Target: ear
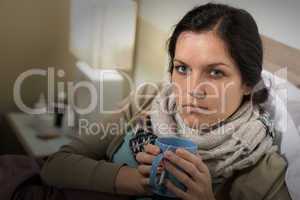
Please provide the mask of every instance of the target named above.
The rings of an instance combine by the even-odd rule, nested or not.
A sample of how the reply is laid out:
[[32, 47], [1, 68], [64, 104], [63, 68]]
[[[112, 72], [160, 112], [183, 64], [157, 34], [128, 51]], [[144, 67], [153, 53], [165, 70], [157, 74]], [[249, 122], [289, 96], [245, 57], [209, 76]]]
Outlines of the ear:
[[243, 94], [246, 95], [250, 95], [252, 90], [252, 88], [248, 86], [245, 84], [244, 83], [242, 90], [243, 90]]

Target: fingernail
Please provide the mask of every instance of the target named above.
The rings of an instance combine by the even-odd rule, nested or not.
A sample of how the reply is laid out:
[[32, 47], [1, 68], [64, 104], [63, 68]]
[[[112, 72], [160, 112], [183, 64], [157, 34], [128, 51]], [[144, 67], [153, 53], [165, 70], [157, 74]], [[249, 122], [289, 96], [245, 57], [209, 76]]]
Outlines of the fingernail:
[[183, 153], [183, 149], [181, 148], [179, 148], [175, 151], [178, 153]]
[[158, 170], [157, 170], [160, 174], [164, 169], [162, 167], [158, 167]]
[[164, 154], [165, 157], [170, 158], [172, 155], [173, 154], [169, 151], [166, 151]]

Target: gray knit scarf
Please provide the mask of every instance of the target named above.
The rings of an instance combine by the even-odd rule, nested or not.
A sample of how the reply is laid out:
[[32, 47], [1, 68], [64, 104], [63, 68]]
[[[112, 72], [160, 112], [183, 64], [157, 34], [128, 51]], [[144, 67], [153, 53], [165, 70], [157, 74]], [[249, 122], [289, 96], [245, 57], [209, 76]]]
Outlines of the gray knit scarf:
[[203, 129], [194, 129], [187, 126], [181, 117], [176, 107], [175, 98], [170, 81], [165, 81], [161, 91], [154, 99], [151, 106], [151, 110], [150, 114], [153, 133], [159, 137], [175, 136], [189, 139], [198, 145], [198, 153], [209, 168], [213, 183], [218, 185], [224, 183], [228, 178], [232, 176], [234, 171], [243, 169], [255, 165], [260, 158], [265, 154], [269, 152], [276, 151], [277, 147], [273, 145], [273, 138], [269, 131], [264, 119], [260, 113], [258, 108], [253, 106], [249, 101], [242, 104], [235, 113], [225, 120], [211, 127]]

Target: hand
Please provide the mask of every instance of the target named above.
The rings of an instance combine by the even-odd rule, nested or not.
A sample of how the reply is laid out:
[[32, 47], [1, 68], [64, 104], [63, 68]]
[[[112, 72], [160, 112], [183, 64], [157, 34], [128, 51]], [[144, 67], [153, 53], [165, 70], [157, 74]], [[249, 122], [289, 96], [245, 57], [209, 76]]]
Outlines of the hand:
[[[136, 155], [136, 159], [139, 163], [139, 165], [137, 169], [141, 176], [143, 176], [143, 181], [142, 181], [144, 185], [142, 186], [146, 187], [150, 187], [149, 183], [150, 181], [149, 177], [151, 169], [152, 162], [155, 157], [160, 153], [160, 148], [157, 146], [150, 144], [146, 145], [145, 146], [145, 152], [141, 152]], [[162, 170], [162, 167], [159, 167], [158, 170], [158, 174], [160, 174]]]
[[147, 185], [145, 178], [140, 174], [136, 168], [132, 168], [127, 166], [122, 166], [124, 167], [121, 167], [116, 178], [116, 180], [115, 185], [117, 194], [129, 195], [140, 196], [150, 195], [151, 194], [150, 189], [146, 187]]
[[[164, 166], [167, 171], [172, 174], [181, 182], [186, 186], [187, 190], [185, 192], [174, 185], [171, 181], [167, 180], [165, 184], [167, 188], [171, 191], [178, 197], [184, 200], [215, 200], [215, 198], [212, 190], [212, 186], [211, 177], [208, 169], [206, 165], [202, 161], [201, 157], [191, 153], [184, 149], [177, 149], [175, 153], [167, 150], [164, 154], [165, 159], [164, 162]], [[176, 166], [179, 166], [183, 171], [179, 170]]]
[[149, 182], [149, 178], [152, 162], [156, 155], [160, 153], [160, 148], [154, 145], [148, 144], [149, 145], [145, 145], [145, 152], [141, 152], [137, 154], [136, 158], [137, 160], [140, 164], [137, 168], [131, 168], [127, 166], [124, 166], [120, 169], [116, 179], [116, 189], [118, 194], [141, 196], [151, 195], [152, 193], [150, 189]]

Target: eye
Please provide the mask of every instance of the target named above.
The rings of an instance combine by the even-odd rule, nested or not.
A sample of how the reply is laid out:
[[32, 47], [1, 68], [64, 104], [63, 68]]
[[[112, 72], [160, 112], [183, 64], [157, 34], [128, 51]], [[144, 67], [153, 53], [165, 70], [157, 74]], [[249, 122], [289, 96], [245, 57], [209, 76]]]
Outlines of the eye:
[[223, 78], [221, 77], [225, 76], [225, 74], [222, 70], [216, 69], [212, 69], [209, 71], [209, 75], [214, 78]]
[[174, 66], [175, 70], [179, 73], [182, 74], [186, 74], [191, 70], [189, 68], [183, 65], [177, 65], [179, 66]]

